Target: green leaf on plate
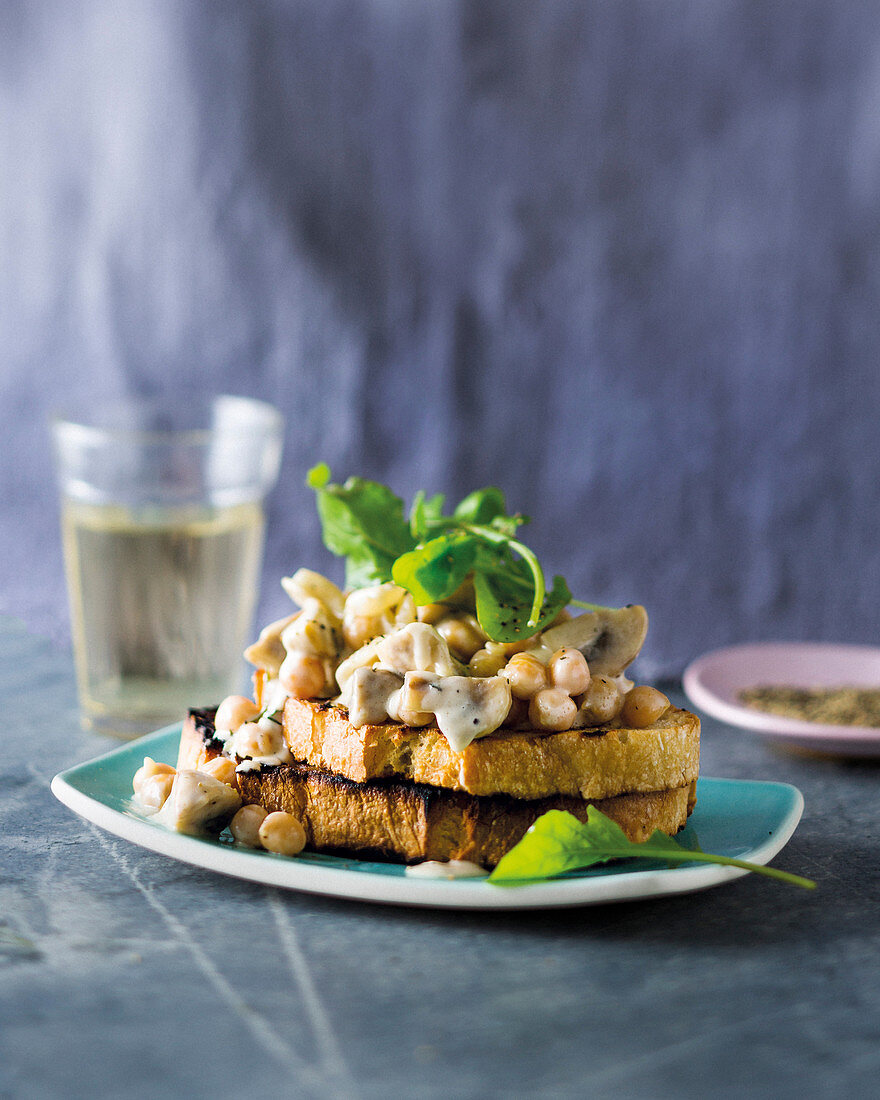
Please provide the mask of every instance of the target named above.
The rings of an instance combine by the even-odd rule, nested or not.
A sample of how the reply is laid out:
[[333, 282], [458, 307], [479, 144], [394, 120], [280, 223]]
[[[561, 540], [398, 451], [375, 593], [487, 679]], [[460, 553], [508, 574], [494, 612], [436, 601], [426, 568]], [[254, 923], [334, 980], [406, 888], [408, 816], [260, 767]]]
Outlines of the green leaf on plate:
[[619, 825], [593, 806], [589, 806], [584, 824], [566, 811], [551, 810], [539, 817], [520, 842], [503, 857], [489, 877], [489, 881], [498, 885], [511, 886], [543, 880], [572, 871], [619, 859], [659, 859], [667, 863], [702, 862], [737, 867], [808, 889], [815, 889], [815, 882], [771, 867], [685, 848], [673, 838], [657, 830], [645, 842], [637, 843], [629, 840]]

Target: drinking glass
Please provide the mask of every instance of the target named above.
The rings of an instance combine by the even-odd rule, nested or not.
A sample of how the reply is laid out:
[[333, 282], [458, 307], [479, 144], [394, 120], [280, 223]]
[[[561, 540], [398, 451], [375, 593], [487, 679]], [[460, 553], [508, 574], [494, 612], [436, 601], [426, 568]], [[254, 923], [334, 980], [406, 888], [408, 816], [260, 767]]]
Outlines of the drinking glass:
[[242, 690], [245, 672], [242, 651], [248, 641], [259, 587], [265, 525], [263, 501], [277, 480], [283, 441], [283, 421], [279, 411], [264, 402], [236, 396], [193, 397], [179, 394], [167, 399], [128, 399], [82, 413], [54, 417], [52, 429], [61, 500], [61, 524], [81, 713], [84, 726], [121, 738], [132, 738], [182, 718], [188, 708], [216, 705], [225, 695]]

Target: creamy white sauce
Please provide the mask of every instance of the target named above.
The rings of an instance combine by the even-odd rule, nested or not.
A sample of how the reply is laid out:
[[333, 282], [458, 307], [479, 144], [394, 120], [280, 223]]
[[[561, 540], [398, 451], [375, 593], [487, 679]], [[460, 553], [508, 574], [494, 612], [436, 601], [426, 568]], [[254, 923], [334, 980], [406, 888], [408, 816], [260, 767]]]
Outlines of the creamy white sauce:
[[420, 711], [434, 714], [439, 728], [455, 752], [461, 752], [474, 740], [498, 729], [507, 716], [511, 703], [511, 695], [508, 681], [502, 677], [475, 678], [458, 676], [434, 676], [419, 672], [407, 672], [401, 694], [401, 703], [408, 711]]
[[[256, 723], [244, 723], [224, 745], [224, 751], [231, 757], [272, 765], [289, 763], [293, 760], [284, 737], [281, 721], [265, 716]], [[262, 736], [257, 737], [251, 732], [255, 726]], [[260, 747], [268, 751], [260, 752]]]
[[236, 773], [245, 774], [252, 772], [260, 772], [262, 769], [262, 762], [254, 759], [245, 759], [238, 764], [235, 769]]
[[262, 704], [264, 714], [270, 714], [277, 713], [283, 710], [288, 694], [286, 690], [278, 679], [268, 679], [263, 687], [262, 696]]
[[489, 873], [486, 869], [473, 862], [465, 860], [451, 860], [447, 862], [439, 861], [427, 861], [406, 867], [405, 874], [412, 877], [439, 878], [451, 880], [461, 878], [469, 878], [486, 877]]
[[229, 729], [215, 728], [213, 735], [214, 739], [220, 741], [225, 747], [234, 735], [234, 731]]
[[350, 677], [340, 699], [348, 709], [350, 724], [356, 728], [369, 724], [378, 725], [387, 721], [390, 711], [389, 701], [399, 690], [403, 682], [401, 677], [394, 672], [378, 669], [360, 668]]
[[336, 671], [336, 681], [343, 694], [351, 677], [357, 669], [371, 667], [375, 665], [378, 660], [378, 649], [383, 639], [379, 637], [356, 650], [348, 657], [340, 663]]
[[455, 752], [460, 752], [475, 739], [492, 732], [502, 724], [508, 714], [511, 700], [509, 685], [502, 677], [475, 678], [460, 674], [463, 669], [452, 659], [446, 642], [433, 627], [423, 623], [411, 623], [392, 634], [369, 643], [349, 659], [349, 666], [336, 672], [342, 687], [341, 701], [348, 709], [350, 723], [357, 728], [370, 724], [379, 724], [389, 718], [393, 721], [402, 721], [401, 714], [435, 716], [439, 728]]
[[241, 799], [236, 791], [208, 774], [191, 770], [177, 772], [171, 792], [161, 810], [160, 809], [153, 819], [176, 831], [192, 835], [200, 835], [207, 831], [219, 831], [241, 805]]
[[376, 652], [378, 664], [401, 675], [414, 670], [422, 671], [445, 677], [455, 675], [462, 670], [451, 656], [448, 644], [430, 624], [415, 622], [407, 625], [381, 640]]

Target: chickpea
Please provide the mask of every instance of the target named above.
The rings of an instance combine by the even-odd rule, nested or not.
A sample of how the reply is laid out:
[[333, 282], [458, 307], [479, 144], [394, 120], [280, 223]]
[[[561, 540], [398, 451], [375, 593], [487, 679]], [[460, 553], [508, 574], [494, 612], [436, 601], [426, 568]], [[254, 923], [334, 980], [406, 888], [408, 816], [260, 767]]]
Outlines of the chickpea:
[[600, 676], [591, 677], [590, 683], [581, 700], [580, 710], [590, 724], [600, 724], [613, 720], [620, 712], [623, 704], [623, 700], [616, 684], [611, 678]]
[[175, 778], [175, 774], [167, 772], [158, 772], [147, 777], [142, 784], [138, 793], [138, 799], [145, 808], [158, 811], [165, 803], [171, 791]]
[[162, 774], [169, 774], [173, 777], [177, 770], [173, 766], [162, 763], [158, 763], [150, 757], [145, 757], [143, 765], [135, 772], [132, 785], [135, 793], [139, 793], [144, 782], [153, 775]]
[[420, 710], [415, 706], [408, 706], [405, 701], [406, 689], [402, 688], [389, 699], [387, 706], [389, 717], [394, 721], [398, 721], [404, 725], [412, 727], [421, 727], [431, 724], [434, 720], [433, 713]]
[[254, 804], [249, 804], [240, 808], [231, 820], [229, 828], [235, 840], [251, 848], [262, 848], [259, 832], [262, 825], [269, 812], [264, 807]]
[[259, 827], [259, 839], [266, 850], [282, 855], [291, 856], [299, 854], [305, 846], [306, 834], [302, 825], [295, 816], [283, 811], [268, 813]]
[[492, 656], [502, 656], [506, 662], [516, 653], [522, 652], [528, 647], [526, 642], [503, 643], [487, 640], [485, 643], [485, 648]]
[[210, 775], [221, 782], [229, 786], [235, 787], [235, 770], [236, 766], [235, 762], [228, 757], [220, 755], [208, 761], [198, 769], [202, 773]]
[[563, 647], [554, 653], [548, 665], [551, 683], [566, 692], [571, 696], [580, 695], [586, 691], [590, 682], [590, 671], [586, 659], [579, 649], [571, 647]]
[[279, 671], [279, 680], [283, 688], [296, 698], [307, 699], [320, 695], [325, 689], [326, 683], [323, 663], [317, 656], [297, 651], [287, 653]]
[[559, 732], [570, 729], [574, 723], [578, 709], [577, 705], [567, 692], [557, 687], [548, 687], [540, 690], [531, 698], [528, 712], [530, 721], [535, 728]]
[[669, 700], [661, 691], [647, 685], [633, 687], [624, 698], [622, 713], [623, 721], [634, 728], [646, 728], [658, 720], [670, 705]]
[[475, 677], [488, 677], [497, 675], [506, 664], [506, 658], [503, 653], [493, 653], [487, 648], [481, 648], [474, 653], [469, 662], [469, 672]]
[[529, 704], [526, 700], [518, 699], [512, 696], [510, 708], [503, 724], [505, 727], [514, 728], [528, 725], [529, 721]]
[[412, 727], [422, 727], [431, 724], [434, 720], [434, 714], [429, 712], [404, 709], [399, 709], [399, 721], [404, 725]]
[[446, 604], [440, 603], [434, 603], [421, 606], [417, 608], [417, 621], [435, 625], [449, 614], [449, 608]]
[[223, 700], [217, 710], [215, 718], [215, 727], [220, 730], [228, 730], [233, 731], [246, 722], [254, 720], [259, 715], [259, 708], [255, 702], [241, 695], [230, 695]]
[[404, 725], [412, 727], [421, 727], [431, 724], [434, 720], [433, 713], [420, 710], [417, 705], [407, 705], [414, 703], [404, 686], [393, 692], [387, 699], [384, 704], [389, 718], [394, 722], [399, 722]]
[[451, 615], [443, 619], [438, 623], [436, 628], [439, 634], [444, 638], [453, 654], [463, 660], [469, 661], [478, 650], [482, 648], [486, 639], [474, 616], [470, 615]]
[[547, 686], [547, 672], [545, 666], [535, 657], [527, 653], [516, 653], [510, 659], [501, 673], [509, 680], [512, 694], [517, 698], [524, 699], [530, 699], [539, 691]]

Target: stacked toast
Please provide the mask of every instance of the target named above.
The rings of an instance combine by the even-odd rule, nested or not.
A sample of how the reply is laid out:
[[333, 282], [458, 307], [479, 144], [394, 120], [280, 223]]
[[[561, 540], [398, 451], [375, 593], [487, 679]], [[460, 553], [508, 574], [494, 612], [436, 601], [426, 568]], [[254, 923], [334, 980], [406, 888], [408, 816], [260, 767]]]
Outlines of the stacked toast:
[[[656, 828], [671, 835], [682, 829], [694, 804], [699, 764], [700, 728], [697, 716], [671, 706], [647, 728], [628, 728], [618, 719], [600, 727], [551, 732], [502, 728], [455, 753], [436, 726], [412, 727], [399, 723], [352, 726], [345, 707], [336, 702], [288, 697], [283, 710], [283, 732], [292, 763], [240, 765], [234, 779], [242, 801], [293, 814], [303, 824], [310, 850], [411, 863], [427, 860], [468, 860], [492, 868], [544, 811], [564, 809], [583, 821], [591, 804], [618, 823], [632, 841], [646, 840]], [[215, 737], [212, 711], [192, 711], [184, 728], [177, 768], [197, 769], [223, 752], [223, 742]]]

